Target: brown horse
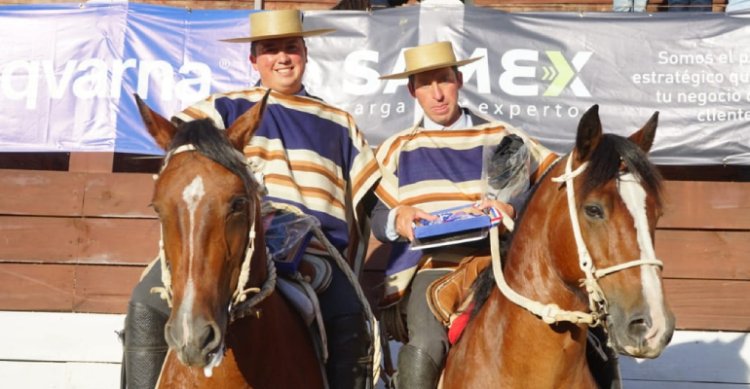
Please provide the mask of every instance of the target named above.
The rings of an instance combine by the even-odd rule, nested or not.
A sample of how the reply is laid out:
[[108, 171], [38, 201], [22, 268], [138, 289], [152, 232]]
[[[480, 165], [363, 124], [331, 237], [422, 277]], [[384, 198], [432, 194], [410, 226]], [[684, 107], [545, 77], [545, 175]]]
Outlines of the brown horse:
[[661, 177], [645, 156], [653, 142], [659, 113], [654, 114], [647, 124], [628, 139], [610, 134], [603, 135], [597, 105], [585, 113], [580, 121], [574, 150], [549, 169], [532, 194], [516, 228], [503, 265], [484, 272], [477, 282], [475, 311], [462, 337], [449, 353], [442, 382], [444, 388], [596, 388], [586, 357], [588, 328], [603, 325], [608, 334], [611, 345], [617, 352], [635, 357], [656, 358], [671, 339], [674, 328], [674, 318], [664, 299], [661, 280], [661, 261], [656, 259], [653, 244], [654, 230], [661, 211]]
[[165, 285], [163, 295], [171, 305], [171, 314], [165, 328], [165, 337], [170, 348], [157, 387], [167, 388], [323, 388], [324, 380], [313, 342], [302, 318], [275, 289], [275, 269], [267, 257], [260, 214], [261, 207], [259, 186], [249, 171], [241, 152], [260, 122], [266, 99], [258, 103], [223, 133], [208, 119], [174, 125], [153, 111], [136, 96], [140, 112], [150, 134], [167, 153], [164, 164], [155, 184], [153, 205], [160, 218], [162, 234], [161, 259]]

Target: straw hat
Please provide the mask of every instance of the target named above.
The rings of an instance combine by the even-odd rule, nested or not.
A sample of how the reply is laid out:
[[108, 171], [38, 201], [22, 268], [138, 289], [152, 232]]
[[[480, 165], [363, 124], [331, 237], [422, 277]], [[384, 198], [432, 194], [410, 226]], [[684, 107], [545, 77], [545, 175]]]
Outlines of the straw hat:
[[249, 17], [250, 23], [250, 36], [246, 37], [226, 39], [220, 41], [235, 43], [252, 42], [260, 40], [293, 37], [303, 37], [321, 35], [335, 31], [335, 29], [329, 29], [303, 30], [302, 25], [302, 13], [298, 10], [275, 10], [251, 13]]
[[403, 79], [415, 74], [445, 67], [462, 66], [480, 59], [483, 57], [477, 57], [458, 61], [455, 56], [451, 42], [443, 41], [430, 44], [422, 45], [405, 50], [404, 55], [406, 65], [406, 69], [404, 72], [381, 76], [380, 79]]

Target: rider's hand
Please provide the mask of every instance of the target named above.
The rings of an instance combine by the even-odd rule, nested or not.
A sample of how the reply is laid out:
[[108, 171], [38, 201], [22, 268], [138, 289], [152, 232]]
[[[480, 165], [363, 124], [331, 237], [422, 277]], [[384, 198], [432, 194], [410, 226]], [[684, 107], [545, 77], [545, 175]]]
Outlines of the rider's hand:
[[503, 212], [508, 215], [511, 219], [515, 219], [515, 210], [513, 206], [507, 203], [497, 200], [489, 199], [485, 198], [476, 206], [483, 210], [488, 208], [493, 207]]
[[418, 208], [406, 205], [401, 205], [396, 210], [395, 225], [396, 231], [400, 236], [406, 238], [410, 241], [414, 240], [414, 223], [422, 219], [430, 221], [436, 220], [437, 216], [428, 213]]

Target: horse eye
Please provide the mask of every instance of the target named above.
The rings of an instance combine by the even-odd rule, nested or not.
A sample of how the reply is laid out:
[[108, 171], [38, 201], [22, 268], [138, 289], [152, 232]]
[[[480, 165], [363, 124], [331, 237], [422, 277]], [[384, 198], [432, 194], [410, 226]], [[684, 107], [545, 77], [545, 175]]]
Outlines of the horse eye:
[[599, 219], [603, 219], [604, 217], [604, 212], [601, 206], [597, 205], [587, 205], [583, 208], [587, 216], [591, 218]]
[[235, 213], [245, 212], [248, 203], [248, 199], [244, 197], [238, 197], [233, 199], [230, 205], [230, 213], [234, 214]]

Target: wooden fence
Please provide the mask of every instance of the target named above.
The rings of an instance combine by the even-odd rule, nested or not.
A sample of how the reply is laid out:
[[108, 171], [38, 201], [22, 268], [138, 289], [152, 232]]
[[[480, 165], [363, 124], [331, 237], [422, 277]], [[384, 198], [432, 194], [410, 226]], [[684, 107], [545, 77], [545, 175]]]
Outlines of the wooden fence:
[[[66, 170], [40, 170], [32, 155], [0, 154], [0, 189], [0, 310], [124, 313], [131, 290], [144, 267], [156, 254], [159, 232], [158, 221], [149, 206], [153, 184], [153, 174], [158, 168], [160, 160], [132, 156], [92, 153], [73, 153], [67, 158], [55, 156], [58, 160], [45, 167]], [[722, 178], [715, 170], [727, 170], [731, 179], [742, 181], [686, 181], [692, 168], [665, 168], [664, 175], [681, 177], [666, 181], [667, 208], [656, 235], [657, 254], [665, 261], [664, 277], [667, 296], [677, 316], [678, 329], [750, 331], [750, 304], [745, 303], [750, 291], [750, 198], [750, 178], [744, 168], [695, 168], [710, 176]], [[378, 285], [382, 279], [384, 259], [374, 243], [361, 279], [374, 302], [380, 295]], [[32, 169], [6, 168], [10, 166], [18, 166]]]

